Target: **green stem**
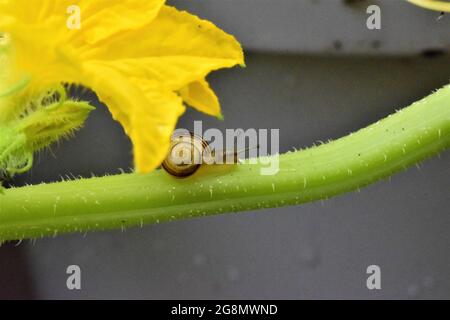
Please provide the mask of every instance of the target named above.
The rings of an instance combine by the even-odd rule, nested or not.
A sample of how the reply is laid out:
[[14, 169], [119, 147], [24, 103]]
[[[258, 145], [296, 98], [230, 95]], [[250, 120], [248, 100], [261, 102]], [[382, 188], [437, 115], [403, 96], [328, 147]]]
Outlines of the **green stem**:
[[214, 166], [203, 166], [199, 172], [187, 179], [176, 179], [159, 170], [147, 175], [127, 174], [7, 189], [0, 197], [0, 240], [33, 238], [71, 232], [79, 232], [126, 227], [222, 213], [292, 205], [323, 199], [357, 189], [379, 180], [446, 149], [450, 146], [450, 85], [424, 99], [404, 109], [389, 117], [355, 133], [335, 141], [308, 149], [280, 155], [280, 172], [273, 176], [260, 175], [261, 164], [250, 164]]

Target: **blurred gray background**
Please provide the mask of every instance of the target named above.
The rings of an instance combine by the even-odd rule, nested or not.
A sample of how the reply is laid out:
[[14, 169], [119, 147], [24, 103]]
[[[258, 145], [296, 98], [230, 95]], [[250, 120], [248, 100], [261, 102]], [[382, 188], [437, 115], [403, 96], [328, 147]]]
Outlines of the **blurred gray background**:
[[[194, 219], [121, 231], [62, 236], [56, 238], [5, 244], [0, 249], [0, 298], [42, 298], [75, 299], [79, 298], [198, 299], [294, 299], [335, 298], [382, 299], [405, 298], [409, 299], [450, 298], [450, 165], [450, 153], [447, 152], [420, 165], [362, 190], [321, 202], [292, 207]], [[222, 103], [226, 121], [221, 122], [189, 109], [178, 125], [189, 129], [195, 120], [204, 120], [204, 127], [231, 128], [280, 128], [280, 151], [309, 146], [316, 141], [340, 137], [376, 121], [422, 97], [449, 82], [450, 74], [449, 37], [450, 15], [438, 18], [439, 14], [413, 7], [399, 0], [369, 1], [349, 5], [348, 1], [318, 0], [312, 1], [211, 0], [207, 1], [171, 1], [171, 3], [212, 20], [242, 41], [246, 49], [247, 67], [216, 72], [209, 78]], [[115, 173], [132, 165], [131, 145], [118, 124], [112, 121], [107, 109], [100, 105], [92, 93], [84, 97], [99, 106], [75, 138], [39, 155], [32, 172], [13, 181], [15, 185], [59, 180], [63, 174], [85, 175]], [[366, 6], [376, 2], [382, 9], [382, 31], [370, 31], [365, 28]], [[82, 291], [67, 291], [65, 268], [73, 263], [82, 268]], [[366, 287], [366, 267], [373, 264], [380, 265], [382, 274], [382, 290], [369, 291]]]

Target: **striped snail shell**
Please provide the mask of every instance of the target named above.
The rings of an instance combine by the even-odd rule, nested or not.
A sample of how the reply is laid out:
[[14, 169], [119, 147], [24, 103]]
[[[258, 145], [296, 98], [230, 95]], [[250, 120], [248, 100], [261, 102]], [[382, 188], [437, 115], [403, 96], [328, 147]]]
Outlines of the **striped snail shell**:
[[195, 173], [203, 162], [205, 158], [211, 156], [211, 151], [208, 142], [192, 133], [175, 133], [172, 137], [168, 155], [162, 164], [163, 169], [173, 176], [181, 178], [187, 177]]

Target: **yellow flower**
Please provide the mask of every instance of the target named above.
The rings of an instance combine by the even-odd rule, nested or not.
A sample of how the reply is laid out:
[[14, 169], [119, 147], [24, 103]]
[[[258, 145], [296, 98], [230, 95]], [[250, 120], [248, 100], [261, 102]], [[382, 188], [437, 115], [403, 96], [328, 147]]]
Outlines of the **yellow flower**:
[[450, 3], [442, 0], [406, 0], [411, 3], [424, 8], [437, 11], [446, 12], [450, 12]]
[[[115, 119], [119, 121], [133, 142], [136, 169], [141, 172], [148, 172], [160, 165], [168, 150], [170, 137], [178, 118], [185, 111], [184, 102], [205, 113], [219, 117], [221, 113], [218, 99], [204, 78], [212, 71], [244, 63], [242, 48], [236, 40], [209, 22], [164, 4], [166, 0], [0, 0], [0, 31], [9, 42], [8, 61], [11, 66], [7, 77], [0, 86], [0, 93], [10, 87], [23, 87], [22, 93], [30, 96], [47, 91], [63, 83], [81, 85], [92, 89], [107, 106]], [[5, 103], [0, 105], [0, 120], [17, 117], [22, 111], [16, 105]], [[70, 24], [78, 19], [79, 24]]]

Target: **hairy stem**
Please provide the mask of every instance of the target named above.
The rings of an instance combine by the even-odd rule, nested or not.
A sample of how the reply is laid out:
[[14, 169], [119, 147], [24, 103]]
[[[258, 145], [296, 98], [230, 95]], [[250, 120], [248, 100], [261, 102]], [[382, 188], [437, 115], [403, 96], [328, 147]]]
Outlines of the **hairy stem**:
[[176, 179], [159, 170], [147, 175], [129, 174], [37, 185], [5, 190], [4, 194], [0, 194], [0, 240], [33, 238], [71, 232], [82, 232], [105, 229], [122, 228], [150, 223], [155, 223], [208, 215], [298, 204], [327, 198], [366, 186], [446, 149], [450, 146], [450, 85], [424, 99], [364, 129], [335, 141], [308, 149], [280, 155], [279, 173], [272, 176], [259, 175], [262, 164], [252, 164], [205, 166], [192, 177], [185, 179]]

